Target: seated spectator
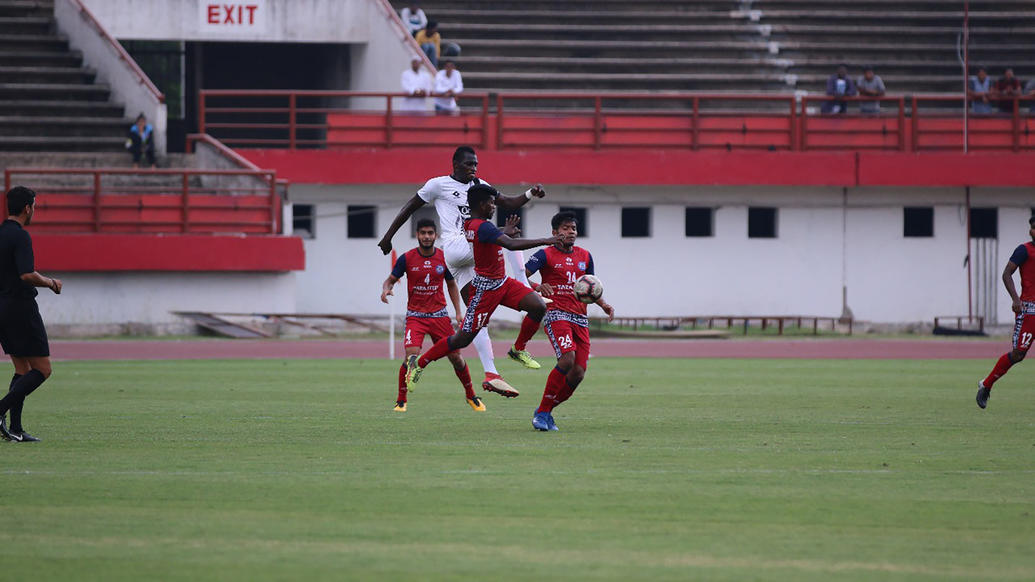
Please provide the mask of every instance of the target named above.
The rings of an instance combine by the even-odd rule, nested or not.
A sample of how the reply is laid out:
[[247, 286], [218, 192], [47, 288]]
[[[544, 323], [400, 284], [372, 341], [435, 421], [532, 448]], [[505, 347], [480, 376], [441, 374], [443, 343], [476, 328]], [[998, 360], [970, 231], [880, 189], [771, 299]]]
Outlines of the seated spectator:
[[426, 111], [425, 99], [432, 91], [432, 77], [422, 66], [423, 60], [415, 55], [411, 60], [411, 67], [401, 74], [401, 90], [409, 96], [403, 98], [399, 110], [409, 112]]
[[443, 69], [437, 72], [434, 85], [435, 107], [437, 113], [442, 114], [459, 115], [459, 108], [454, 97], [463, 92], [463, 84], [460, 72], [456, 70], [454, 62], [450, 60], [445, 60]]
[[971, 108], [973, 113], [982, 114], [992, 113], [992, 109], [990, 101], [992, 89], [992, 82], [988, 75], [985, 67], [979, 67], [977, 74], [969, 79], [968, 95], [972, 103]]
[[1024, 87], [1024, 96], [1030, 98], [1027, 102], [1028, 107], [1030, 112], [1035, 112], [1035, 78], [1027, 82]]
[[436, 21], [429, 21], [425, 29], [418, 31], [415, 38], [416, 42], [428, 57], [434, 67], [438, 69], [438, 61], [441, 51], [441, 36], [438, 30], [438, 26]]
[[998, 98], [998, 107], [1001, 112], [1013, 114], [1014, 106], [1015, 98], [1022, 96], [1020, 80], [1015, 77], [1012, 68], [1008, 68], [1004, 71], [1004, 75], [995, 83], [993, 95]]
[[126, 144], [126, 148], [129, 149], [133, 157], [133, 167], [139, 167], [142, 156], [146, 155], [149, 164], [151, 168], [155, 168], [154, 130], [152, 126], [148, 124], [145, 115], [141, 113], [129, 130]]
[[424, 29], [428, 25], [428, 20], [423, 10], [419, 8], [417, 4], [411, 2], [407, 7], [403, 8], [400, 12], [401, 19], [412, 36], [416, 36], [419, 31]]
[[835, 97], [835, 99], [825, 102], [822, 108], [822, 113], [845, 113], [847, 110], [847, 102], [839, 98], [857, 96], [857, 91], [856, 86], [848, 76], [846, 65], [840, 65], [836, 73], [828, 77], [826, 93], [829, 96]]
[[441, 40], [441, 35], [436, 21], [429, 21], [425, 29], [417, 33], [415, 40], [428, 57], [437, 70], [439, 59], [444, 56], [459, 56], [461, 52], [460, 46], [455, 43], [443, 43]]
[[[876, 75], [872, 66], [865, 66], [863, 76], [859, 77], [856, 82], [858, 92], [861, 97], [881, 97], [885, 95], [886, 89], [881, 77]], [[860, 102], [860, 112], [865, 113], [880, 113], [880, 101], [875, 99], [873, 100], [865, 100]]]

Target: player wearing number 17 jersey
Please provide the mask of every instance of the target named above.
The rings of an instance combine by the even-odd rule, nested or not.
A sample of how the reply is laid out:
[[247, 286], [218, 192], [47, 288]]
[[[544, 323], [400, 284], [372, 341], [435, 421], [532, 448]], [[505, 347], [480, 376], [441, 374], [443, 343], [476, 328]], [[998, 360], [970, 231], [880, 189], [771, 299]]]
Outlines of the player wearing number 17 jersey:
[[[479, 332], [487, 326], [496, 308], [501, 305], [527, 313], [529, 318], [539, 322], [547, 310], [543, 299], [531, 289], [506, 275], [503, 253], [504, 249], [521, 250], [553, 244], [558, 241], [557, 237], [529, 240], [511, 238], [520, 232], [517, 226], [519, 219], [515, 214], [509, 217], [502, 232], [490, 221], [496, 209], [495, 199], [500, 195], [496, 190], [486, 185], [480, 184], [470, 187], [467, 195], [472, 217], [464, 223], [465, 237], [472, 243], [476, 276], [471, 283], [471, 293], [462, 325], [458, 332], [438, 342], [419, 358], [410, 355], [407, 364], [407, 387], [412, 390], [427, 365], [449, 353], [469, 345]], [[518, 392], [511, 387], [500, 389], [486, 383], [482, 387], [508, 397], [518, 396]]]
[[[1035, 215], [1029, 219], [1029, 235], [1032, 240], [1017, 247], [1006, 265], [1002, 274], [1002, 280], [1011, 299], [1013, 312], [1017, 315], [1012, 341], [1012, 350], [1001, 356], [988, 376], [978, 383], [979, 389], [976, 396], [977, 405], [982, 409], [986, 408], [993, 384], [1009, 370], [1011, 366], [1023, 360], [1035, 339]], [[1013, 278], [1014, 272], [1020, 270], [1021, 293], [1018, 297]]]
[[[558, 358], [557, 364], [548, 377], [542, 400], [533, 417], [532, 426], [540, 431], [558, 430], [552, 415], [553, 409], [570, 398], [585, 376], [590, 352], [590, 340], [586, 305], [574, 296], [573, 286], [580, 276], [594, 274], [593, 258], [588, 251], [574, 244], [577, 236], [577, 219], [573, 213], [561, 212], [553, 217], [551, 223], [554, 235], [561, 237], [559, 242], [534, 254], [526, 264], [527, 276], [540, 272], [542, 282], [538, 288], [540, 294], [553, 300], [543, 320], [546, 333]], [[517, 344], [523, 351], [525, 343], [536, 331], [527, 318], [523, 325]], [[610, 319], [614, 317], [614, 308], [601, 298], [596, 301]]]
[[[446, 267], [444, 253], [434, 246], [437, 236], [434, 220], [422, 219], [417, 222], [416, 233], [419, 245], [398, 258], [389, 277], [383, 283], [381, 300], [387, 303], [395, 283], [405, 276], [408, 283], [408, 297], [404, 344], [406, 356], [415, 356], [420, 353], [425, 335], [430, 335], [433, 343], [453, 334], [452, 323], [447, 311], [443, 286], [448, 287], [450, 299], [459, 319], [461, 313], [458, 288], [450, 272]], [[468, 367], [459, 351], [452, 351], [448, 356], [464, 389], [468, 404], [476, 411], [485, 411], [485, 406], [474, 392]], [[398, 374], [398, 395], [394, 411], [405, 412], [407, 408], [406, 367], [405, 357]]]

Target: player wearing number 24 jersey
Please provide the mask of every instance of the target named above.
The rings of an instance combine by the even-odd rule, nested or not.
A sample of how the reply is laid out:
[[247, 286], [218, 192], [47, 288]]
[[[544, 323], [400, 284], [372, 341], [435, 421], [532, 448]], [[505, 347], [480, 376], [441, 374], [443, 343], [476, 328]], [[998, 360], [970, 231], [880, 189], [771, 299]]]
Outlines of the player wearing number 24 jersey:
[[[438, 342], [422, 356], [408, 358], [407, 386], [412, 390], [427, 365], [451, 352], [467, 346], [488, 323], [497, 306], [501, 305], [525, 312], [535, 321], [541, 321], [546, 309], [543, 299], [529, 288], [506, 276], [503, 249], [521, 250], [558, 243], [559, 237], [536, 239], [516, 239], [511, 237], [521, 233], [517, 226], [519, 219], [515, 214], [508, 218], [505, 228], [501, 231], [490, 220], [495, 212], [496, 190], [486, 185], [474, 185], [468, 191], [471, 218], [465, 222], [465, 235], [473, 247], [475, 273], [463, 322], [458, 332]], [[519, 395], [512, 387], [501, 391], [486, 383], [482, 387], [510, 398]]]
[[[1012, 341], [1012, 350], [1001, 356], [988, 376], [980, 382], [976, 398], [978, 406], [983, 409], [987, 406], [993, 384], [1009, 370], [1011, 366], [1023, 360], [1031, 346], [1035, 333], [1035, 215], [1029, 219], [1029, 235], [1032, 241], [1020, 245], [1015, 249], [1002, 274], [1002, 279], [1012, 302], [1012, 309], [1016, 316], [1015, 326]], [[1020, 270], [1021, 294], [1017, 294], [1013, 278], [1014, 272]]]
[[[578, 233], [576, 216], [569, 212], [561, 212], [554, 216], [551, 222], [553, 234], [561, 239], [558, 243], [535, 253], [526, 264], [526, 273], [530, 278], [536, 271], [540, 273], [542, 282], [538, 287], [540, 294], [553, 300], [543, 321], [545, 331], [558, 358], [557, 364], [548, 377], [542, 400], [533, 417], [533, 428], [544, 431], [558, 430], [552, 415], [553, 409], [570, 398], [585, 376], [590, 352], [590, 340], [586, 305], [574, 296], [573, 286], [580, 276], [594, 274], [593, 258], [588, 251], [574, 244]], [[512, 353], [524, 350], [525, 345], [538, 328], [538, 324], [526, 318]], [[601, 298], [595, 302], [613, 319], [614, 308]]]
[[[422, 219], [417, 222], [416, 234], [419, 246], [408, 251], [398, 258], [389, 277], [383, 283], [381, 300], [387, 303], [394, 284], [405, 276], [408, 284], [407, 314], [404, 335], [405, 354], [415, 356], [420, 353], [425, 335], [430, 335], [433, 343], [452, 335], [453, 329], [446, 305], [443, 287], [448, 287], [450, 298], [459, 321], [460, 308], [459, 289], [446, 265], [443, 251], [434, 246], [437, 236], [434, 220]], [[464, 388], [467, 402], [476, 411], [484, 411], [485, 407], [473, 390], [470, 374], [466, 362], [457, 350], [448, 354], [457, 376]], [[407, 408], [407, 388], [405, 382], [406, 365], [405, 358], [398, 375], [398, 395], [394, 411], [405, 412]]]

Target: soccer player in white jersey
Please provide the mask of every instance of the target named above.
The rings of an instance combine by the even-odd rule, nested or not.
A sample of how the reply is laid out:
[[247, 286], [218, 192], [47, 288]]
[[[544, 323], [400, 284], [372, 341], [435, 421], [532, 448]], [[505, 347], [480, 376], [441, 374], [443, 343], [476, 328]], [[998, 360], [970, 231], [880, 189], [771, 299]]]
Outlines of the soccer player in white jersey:
[[[440, 243], [445, 255], [446, 263], [461, 289], [464, 298], [469, 297], [467, 286], [474, 277], [474, 262], [472, 249], [463, 232], [464, 221], [471, 217], [467, 201], [467, 191], [472, 185], [485, 182], [476, 177], [478, 161], [475, 151], [470, 146], [460, 146], [454, 151], [451, 174], [430, 179], [402, 208], [378, 244], [384, 255], [392, 251], [392, 237], [417, 209], [429, 203], [434, 204], [440, 223]], [[493, 352], [487, 329], [483, 328], [473, 342], [485, 372], [484, 389], [509, 397], [517, 396], [519, 392], [503, 380], [495, 366]], [[545, 192], [538, 183], [522, 195], [514, 196], [499, 196], [495, 203], [502, 209], [513, 210], [525, 204], [533, 198], [545, 197]], [[527, 286], [523, 253], [519, 251], [504, 251], [504, 255], [514, 278]], [[539, 364], [524, 353], [526, 357], [518, 361], [530, 368], [540, 368]]]

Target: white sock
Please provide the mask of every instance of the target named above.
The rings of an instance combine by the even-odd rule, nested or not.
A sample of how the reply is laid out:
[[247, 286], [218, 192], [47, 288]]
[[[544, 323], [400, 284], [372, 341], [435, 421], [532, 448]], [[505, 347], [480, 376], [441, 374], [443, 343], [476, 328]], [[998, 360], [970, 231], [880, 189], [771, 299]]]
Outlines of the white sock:
[[527, 287], [530, 287], [525, 272], [525, 262], [522, 251], [518, 251], [504, 250], [504, 257], [512, 272], [512, 277]]
[[477, 352], [485, 372], [490, 373], [499, 374], [494, 364], [494, 357], [493, 350], [488, 333], [487, 328], [482, 328], [473, 340], [473, 344]]

